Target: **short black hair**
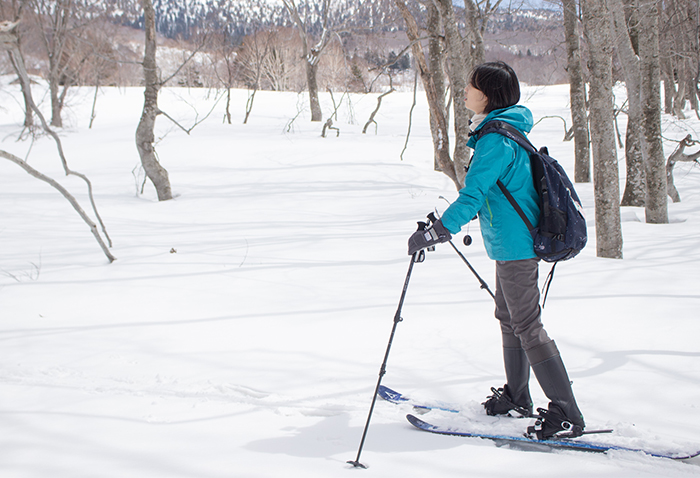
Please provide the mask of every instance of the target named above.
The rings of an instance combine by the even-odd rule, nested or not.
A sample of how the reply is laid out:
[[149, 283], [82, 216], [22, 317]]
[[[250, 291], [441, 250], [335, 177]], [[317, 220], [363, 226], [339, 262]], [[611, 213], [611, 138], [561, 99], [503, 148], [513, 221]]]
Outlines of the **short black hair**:
[[520, 90], [519, 81], [515, 72], [509, 65], [501, 61], [489, 62], [478, 65], [472, 70], [469, 81], [472, 86], [482, 92], [489, 100], [484, 112], [489, 113], [494, 110], [509, 107], [517, 104], [520, 98]]

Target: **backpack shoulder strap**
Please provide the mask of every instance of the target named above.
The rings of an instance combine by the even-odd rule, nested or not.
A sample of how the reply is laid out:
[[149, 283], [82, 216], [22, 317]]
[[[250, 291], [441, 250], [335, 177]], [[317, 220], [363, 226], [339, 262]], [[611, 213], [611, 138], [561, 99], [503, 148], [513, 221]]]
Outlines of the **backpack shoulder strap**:
[[537, 149], [532, 144], [526, 136], [516, 128], [507, 122], [499, 120], [493, 120], [488, 122], [483, 126], [479, 130], [476, 134], [477, 136], [477, 140], [486, 134], [491, 133], [498, 133], [514, 141], [530, 153], [537, 153]]
[[[537, 151], [527, 138], [516, 128], [506, 122], [498, 120], [493, 120], [485, 124], [477, 133], [477, 140], [487, 133], [498, 133], [514, 141], [530, 153], [536, 153]], [[529, 231], [532, 231], [534, 228], [522, 209], [513, 196], [500, 179], [496, 182], [499, 188], [508, 200], [525, 224]]]
[[497, 185], [513, 207], [525, 224], [528, 230], [532, 232], [534, 228], [532, 224], [529, 220], [520, 206], [510, 192], [505, 186], [500, 179], [497, 181]]

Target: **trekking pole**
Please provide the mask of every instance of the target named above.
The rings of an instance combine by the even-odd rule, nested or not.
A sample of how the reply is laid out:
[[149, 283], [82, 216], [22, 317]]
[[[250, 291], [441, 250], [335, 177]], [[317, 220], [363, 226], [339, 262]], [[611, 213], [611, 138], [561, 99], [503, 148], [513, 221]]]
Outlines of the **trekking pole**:
[[398, 307], [394, 318], [393, 325], [384, 358], [380, 368], [379, 375], [372, 400], [367, 419], [357, 454], [356, 460], [346, 462], [352, 465], [356, 468], [366, 469], [367, 467], [360, 462], [360, 457], [365, 441], [373, 411], [376, 402], [377, 396], [382, 379], [386, 372], [386, 367], [393, 340], [398, 323], [402, 321], [401, 312], [413, 267], [415, 263], [423, 262], [425, 258], [425, 251], [422, 250], [413, 254], [405, 280]]
[[488, 285], [479, 275], [475, 269], [474, 269], [466, 258], [453, 243], [451, 239], [449, 242], [452, 247], [457, 253], [465, 263], [475, 276], [480, 283], [480, 288], [486, 290], [495, 301], [495, 296], [490, 289]]
[[[454, 244], [452, 240], [447, 241], [468, 267], [478, 280], [480, 284], [480, 288], [486, 290], [495, 301], [495, 296], [490, 289], [488, 285], [480, 276], [461, 252]], [[467, 246], [471, 244], [471, 238], [468, 234], [464, 239], [464, 244]], [[432, 223], [436, 222], [435, 214], [431, 212], [428, 216]]]

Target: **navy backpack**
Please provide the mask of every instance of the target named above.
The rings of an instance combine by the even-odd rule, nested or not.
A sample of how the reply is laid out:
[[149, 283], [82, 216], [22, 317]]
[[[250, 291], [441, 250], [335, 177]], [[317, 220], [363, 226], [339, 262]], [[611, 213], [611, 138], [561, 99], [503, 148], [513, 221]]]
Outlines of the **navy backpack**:
[[528, 152], [530, 156], [534, 185], [539, 197], [540, 217], [538, 225], [532, 225], [512, 195], [500, 180], [496, 183], [527, 226], [534, 239], [534, 250], [537, 256], [548, 262], [564, 261], [574, 257], [585, 247], [587, 240], [586, 223], [581, 204], [572, 184], [565, 172], [555, 159], [550, 157], [546, 147], [537, 150], [521, 132], [507, 122], [496, 120], [486, 123], [477, 133], [477, 139], [488, 133], [499, 133], [516, 142]]
[[501, 181], [497, 181], [498, 186], [524, 222], [534, 239], [534, 252], [541, 259], [554, 264], [545, 282], [544, 305], [557, 262], [573, 258], [585, 247], [587, 240], [587, 232], [586, 223], [581, 203], [568, 176], [556, 160], [549, 156], [547, 148], [543, 147], [538, 151], [518, 129], [503, 121], [495, 120], [487, 122], [477, 133], [477, 140], [487, 133], [498, 133], [516, 142], [529, 153], [535, 189], [539, 197], [540, 215], [539, 222], [536, 226], [532, 225], [512, 195]]

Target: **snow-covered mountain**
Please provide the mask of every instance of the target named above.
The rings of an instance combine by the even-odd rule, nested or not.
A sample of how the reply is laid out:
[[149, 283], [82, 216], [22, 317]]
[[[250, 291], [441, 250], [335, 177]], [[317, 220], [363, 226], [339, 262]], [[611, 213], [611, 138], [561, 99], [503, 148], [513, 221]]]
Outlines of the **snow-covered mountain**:
[[[235, 37], [241, 37], [254, 31], [270, 27], [290, 25], [290, 19], [281, 1], [275, 0], [154, 0], [157, 28], [160, 33], [169, 37], [188, 37], [196, 33], [204, 33], [214, 31], [224, 31]], [[397, 12], [392, 0], [334, 0], [331, 4], [331, 15], [333, 24], [342, 25], [348, 28], [359, 27], [372, 30], [390, 30], [399, 28]], [[142, 27], [143, 18], [139, 4], [130, 0], [107, 0], [111, 17], [125, 25]], [[296, 2], [311, 31], [321, 30], [321, 2]]]
[[[281, 0], [154, 0], [157, 31], [166, 36], [187, 38], [197, 33], [226, 32], [233, 38], [239, 38], [261, 29], [291, 25], [291, 20]], [[403, 29], [403, 21], [392, 0], [331, 0], [331, 24], [346, 29], [359, 29], [377, 32], [395, 31]], [[543, 25], [560, 23], [560, 12], [550, 9], [522, 9], [518, 11], [503, 10], [491, 17], [488, 30], [492, 32], [521, 30], [541, 30]], [[111, 17], [122, 24], [141, 28], [143, 24], [142, 10], [135, 0], [105, 0]], [[310, 0], [296, 2], [311, 32], [320, 32], [322, 25], [321, 2]], [[456, 1], [457, 9], [462, 9]], [[419, 8], [418, 4], [409, 6]]]

